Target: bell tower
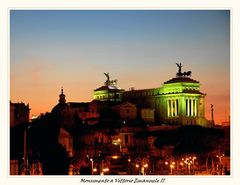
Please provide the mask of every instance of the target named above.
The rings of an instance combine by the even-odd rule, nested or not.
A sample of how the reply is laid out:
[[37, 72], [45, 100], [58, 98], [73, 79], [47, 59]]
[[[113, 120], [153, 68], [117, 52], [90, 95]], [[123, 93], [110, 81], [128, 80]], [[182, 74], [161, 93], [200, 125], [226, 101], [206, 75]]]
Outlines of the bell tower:
[[65, 94], [63, 92], [63, 86], [61, 89], [61, 94], [59, 96], [59, 103], [62, 104], [66, 103]]

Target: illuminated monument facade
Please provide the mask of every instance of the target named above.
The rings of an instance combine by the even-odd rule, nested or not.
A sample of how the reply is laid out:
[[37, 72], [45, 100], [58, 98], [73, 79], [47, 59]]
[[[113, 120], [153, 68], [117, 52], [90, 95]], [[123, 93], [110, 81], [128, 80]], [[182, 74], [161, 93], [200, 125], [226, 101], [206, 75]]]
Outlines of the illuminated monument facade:
[[124, 91], [124, 90], [118, 87], [117, 84], [117, 80], [110, 80], [110, 78], [109, 73], [104, 73], [107, 79], [104, 84], [104, 85], [99, 88], [95, 90], [94, 91], [94, 100], [105, 101], [122, 101], [122, 95]]
[[[116, 93], [118, 98], [113, 99], [111, 98], [109, 99], [113, 101], [130, 102], [137, 106], [138, 110], [139, 117], [141, 117], [141, 110], [154, 110], [154, 124], [177, 125], [194, 125], [211, 126], [211, 122], [205, 119], [205, 98], [206, 94], [200, 92], [200, 83], [194, 79], [190, 78], [191, 74], [191, 71], [183, 72], [181, 70], [183, 66], [181, 64], [177, 64], [178, 70], [176, 77], [169, 80], [165, 82], [161, 87], [149, 89], [124, 91], [123, 89], [118, 88], [115, 85], [114, 93], [105, 87], [106, 88], [104, 92], [102, 90], [104, 86], [99, 88], [94, 91], [94, 99], [104, 101], [108, 99], [98, 98], [101, 97], [114, 97]], [[106, 86], [109, 79], [109, 77], [105, 84]]]

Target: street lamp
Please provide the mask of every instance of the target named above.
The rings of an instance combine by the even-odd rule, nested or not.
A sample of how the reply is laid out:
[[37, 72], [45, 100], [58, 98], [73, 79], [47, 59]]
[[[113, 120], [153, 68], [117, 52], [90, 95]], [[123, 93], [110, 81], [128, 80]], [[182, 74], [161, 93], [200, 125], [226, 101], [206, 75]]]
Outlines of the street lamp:
[[90, 158], [91, 164], [91, 172], [93, 176], [93, 158]]
[[173, 168], [175, 167], [172, 163], [170, 166], [170, 170], [171, 174], [170, 172], [171, 176], [173, 173]]
[[192, 161], [190, 161], [187, 157], [185, 161], [184, 159], [184, 163], [186, 164], [186, 174], [190, 175], [190, 166]]
[[191, 167], [192, 161], [188, 159], [183, 162], [186, 164], [186, 170], [188, 175], [192, 174], [191, 173]]
[[93, 168], [93, 172], [97, 172], [97, 168]]
[[177, 164], [173, 161], [169, 163], [170, 162], [166, 161], [165, 164], [167, 167], [169, 164], [170, 171], [170, 175], [174, 174], [173, 173], [173, 169], [175, 168], [175, 164]]
[[144, 170], [148, 168], [148, 164], [147, 163], [143, 165], [142, 168], [142, 174], [145, 175], [146, 175], [146, 170]]
[[193, 160], [193, 164], [192, 162], [193, 168], [192, 166], [193, 170], [193, 174], [195, 175], [195, 170], [194, 161], [197, 159], [194, 155]]
[[182, 167], [184, 162], [186, 165], [186, 174], [190, 175], [191, 173], [191, 164], [192, 166], [192, 173], [195, 174], [195, 173], [194, 163], [196, 159], [197, 161], [197, 157], [195, 156], [191, 156], [183, 158], [182, 157], [182, 162], [180, 162], [180, 164]]
[[137, 168], [138, 172], [139, 175], [140, 173], [140, 168], [139, 170], [140, 165], [138, 164], [136, 164], [135, 167]]
[[122, 152], [121, 139], [119, 137], [118, 140], [119, 148], [120, 152]]

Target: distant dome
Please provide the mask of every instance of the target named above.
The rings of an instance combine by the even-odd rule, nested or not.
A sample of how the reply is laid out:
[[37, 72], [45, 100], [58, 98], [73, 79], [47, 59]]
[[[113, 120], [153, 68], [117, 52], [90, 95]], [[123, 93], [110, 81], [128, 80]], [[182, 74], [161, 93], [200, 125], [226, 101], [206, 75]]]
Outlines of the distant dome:
[[55, 106], [54, 107], [51, 112], [52, 114], [59, 115], [59, 116], [65, 114], [70, 114], [71, 113], [70, 106], [69, 108], [68, 104], [64, 103], [64, 104], [59, 103]]
[[73, 122], [72, 119], [72, 115], [71, 110], [68, 104], [66, 103], [65, 96], [63, 93], [63, 88], [59, 97], [60, 97], [59, 102], [52, 110], [51, 113], [54, 119], [54, 121], [62, 127], [66, 128], [70, 128], [71, 127]]

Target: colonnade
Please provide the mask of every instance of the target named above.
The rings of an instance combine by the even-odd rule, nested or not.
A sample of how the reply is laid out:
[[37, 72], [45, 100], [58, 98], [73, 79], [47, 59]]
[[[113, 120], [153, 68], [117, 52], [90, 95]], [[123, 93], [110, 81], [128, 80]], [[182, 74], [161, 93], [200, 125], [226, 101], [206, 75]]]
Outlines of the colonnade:
[[[186, 99], [185, 100], [185, 106], [180, 105], [180, 107], [185, 108], [182, 113], [186, 115], [187, 116], [197, 116], [198, 114], [198, 100], [193, 98], [188, 98]], [[168, 117], [172, 117], [179, 116], [179, 100], [177, 99], [168, 99], [167, 102], [167, 113]]]
[[167, 107], [168, 113], [168, 117], [178, 116], [179, 112], [178, 114], [179, 106], [178, 108], [179, 104], [178, 106], [179, 102], [178, 104], [178, 99], [170, 99], [172, 100], [168, 100], [168, 109]]
[[186, 106], [186, 116], [196, 116], [198, 115], [198, 111], [197, 107], [198, 103], [197, 105], [197, 100], [195, 99], [187, 99], [185, 100]]

